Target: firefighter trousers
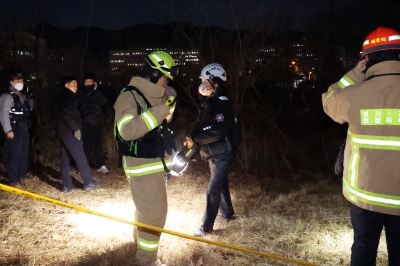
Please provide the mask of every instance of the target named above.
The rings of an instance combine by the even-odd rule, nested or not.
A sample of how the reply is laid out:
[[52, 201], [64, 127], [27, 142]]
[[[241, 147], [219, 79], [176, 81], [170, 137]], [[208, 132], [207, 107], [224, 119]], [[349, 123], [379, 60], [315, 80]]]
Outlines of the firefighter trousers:
[[[166, 186], [164, 176], [163, 178], [164, 172], [159, 172], [141, 176], [133, 176], [129, 178], [130, 187], [134, 203], [136, 208], [135, 213], [135, 220], [138, 222], [162, 228], [164, 228], [168, 211], [167, 202]], [[142, 228], [138, 228], [134, 227], [134, 237], [137, 247], [135, 258], [135, 263], [138, 265], [152, 265], [157, 258], [157, 254], [161, 233]]]

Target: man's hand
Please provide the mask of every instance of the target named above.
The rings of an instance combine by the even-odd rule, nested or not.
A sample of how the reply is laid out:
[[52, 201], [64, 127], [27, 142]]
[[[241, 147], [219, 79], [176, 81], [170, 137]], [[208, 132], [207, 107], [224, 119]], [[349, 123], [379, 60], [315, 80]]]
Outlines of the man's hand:
[[13, 131], [11, 131], [6, 134], [6, 135], [8, 139], [13, 139], [14, 138], [14, 134]]
[[366, 62], [368, 61], [366, 57], [365, 59], [359, 61], [356, 67], [360, 72], [364, 71], [366, 67]]
[[184, 146], [185, 146], [189, 149], [191, 149], [193, 147], [194, 143], [190, 136], [186, 136], [186, 140], [184, 142]]
[[97, 82], [94, 81], [93, 83], [94, 87], [93, 90], [95, 91], [97, 88]]
[[82, 139], [81, 138], [81, 132], [82, 131], [78, 130], [74, 132], [74, 137], [78, 140]]

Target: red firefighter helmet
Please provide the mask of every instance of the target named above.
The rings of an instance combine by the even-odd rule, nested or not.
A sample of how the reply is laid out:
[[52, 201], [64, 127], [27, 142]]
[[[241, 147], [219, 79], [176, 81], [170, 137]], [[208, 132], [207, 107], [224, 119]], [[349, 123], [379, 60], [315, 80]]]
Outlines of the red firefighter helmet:
[[374, 52], [385, 50], [400, 50], [400, 33], [393, 29], [389, 28], [382, 27], [378, 27], [378, 28], [370, 33], [366, 38], [363, 44], [361, 57], [364, 58], [368, 54]]

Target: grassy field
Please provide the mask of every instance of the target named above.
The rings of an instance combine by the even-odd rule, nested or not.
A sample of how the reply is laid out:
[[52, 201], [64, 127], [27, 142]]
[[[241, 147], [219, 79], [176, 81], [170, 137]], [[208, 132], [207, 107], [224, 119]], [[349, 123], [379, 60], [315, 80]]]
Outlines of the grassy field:
[[[331, 174], [304, 171], [296, 174], [278, 173], [260, 178], [230, 173], [232, 199], [238, 219], [229, 223], [216, 224], [214, 233], [205, 238], [225, 243], [320, 265], [349, 265], [352, 231], [349, 215], [348, 204], [341, 194], [341, 181]], [[132, 265], [132, 258], [135, 252], [132, 240], [132, 225], [125, 224], [62, 207], [0, 191], [0, 265]], [[113, 169], [107, 174], [95, 174], [95, 178], [104, 184], [101, 189], [87, 192], [78, 189], [66, 194], [59, 191], [61, 185], [58, 169], [50, 165], [40, 169], [33, 170], [33, 177], [25, 182], [21, 189], [111, 215], [132, 220], [134, 207], [126, 179], [122, 169]], [[165, 228], [169, 230], [191, 235], [199, 226], [205, 206], [205, 192], [208, 181], [208, 171], [201, 162], [192, 165], [188, 174], [167, 182], [169, 211]], [[161, 261], [167, 265], [214, 265], [298, 265], [293, 263], [240, 252], [166, 234], [162, 234], [159, 255]], [[387, 266], [386, 242], [382, 236], [378, 254], [378, 265]], [[71, 172], [79, 182], [79, 176]]]

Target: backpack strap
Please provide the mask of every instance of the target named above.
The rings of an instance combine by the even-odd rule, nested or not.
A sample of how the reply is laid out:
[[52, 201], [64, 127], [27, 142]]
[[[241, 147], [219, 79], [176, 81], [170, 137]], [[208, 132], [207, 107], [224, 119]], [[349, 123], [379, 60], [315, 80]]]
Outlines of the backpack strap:
[[400, 73], [387, 73], [383, 74], [373, 75], [369, 77], [364, 81], [367, 81], [376, 77], [383, 76], [396, 75], [400, 75]]
[[[152, 106], [149, 101], [148, 101], [144, 95], [137, 87], [131, 85], [127, 85], [121, 92], [121, 95], [123, 92], [130, 91], [133, 95], [133, 91], [134, 92], [141, 97], [141, 98], [145, 103], [147, 106], [147, 108], [151, 108]], [[135, 99], [136, 101], [136, 98], [134, 95]]]

